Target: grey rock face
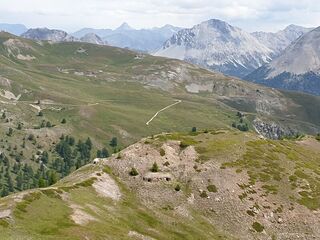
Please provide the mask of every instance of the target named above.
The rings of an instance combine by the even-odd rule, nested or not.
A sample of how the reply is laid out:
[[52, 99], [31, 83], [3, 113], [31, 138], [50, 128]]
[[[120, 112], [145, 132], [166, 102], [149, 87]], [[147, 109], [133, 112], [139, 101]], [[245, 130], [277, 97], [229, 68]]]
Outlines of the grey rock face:
[[232, 26], [225, 22], [216, 19], [212, 19], [195, 26], [190, 29], [184, 29], [175, 34], [168, 40], [165, 43], [161, 49], [154, 54], [156, 55], [183, 60], [200, 65], [209, 69], [219, 71], [229, 75], [233, 75], [239, 77], [243, 77], [257, 68], [270, 61], [273, 55], [273, 51], [258, 41], [255, 37], [239, 28]]
[[255, 37], [262, 43], [269, 48], [274, 51], [274, 53], [276, 56], [283, 52], [289, 45], [300, 37], [302, 36], [313, 29], [314, 28], [307, 28], [295, 25], [289, 25], [289, 26], [282, 30], [275, 33], [269, 32], [255, 32], [251, 34]]
[[83, 43], [84, 42], [100, 45], [105, 45], [106, 43], [97, 35], [93, 33], [89, 33], [87, 34], [80, 39]]
[[265, 122], [259, 119], [255, 119], [253, 123], [253, 124], [257, 131], [259, 133], [266, 138], [271, 139], [278, 140], [284, 137], [292, 137], [298, 134], [295, 130], [289, 128], [285, 128], [273, 122]]
[[65, 32], [66, 31], [58, 30], [53, 30], [46, 28], [37, 28], [33, 29], [30, 29], [26, 32], [21, 35], [22, 37], [34, 40], [42, 40], [56, 42], [68, 42], [79, 41], [79, 40]]
[[319, 27], [307, 33], [295, 41], [288, 47], [285, 50], [282, 54], [271, 62], [249, 74], [245, 79], [258, 83], [264, 84], [268, 86], [285, 89], [301, 91], [317, 95], [320, 95], [320, 27]]

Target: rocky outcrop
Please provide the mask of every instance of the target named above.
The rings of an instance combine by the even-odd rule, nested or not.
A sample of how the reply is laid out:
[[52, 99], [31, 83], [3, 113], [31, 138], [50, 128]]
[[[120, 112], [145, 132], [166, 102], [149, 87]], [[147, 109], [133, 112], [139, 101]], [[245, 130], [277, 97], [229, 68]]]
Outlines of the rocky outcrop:
[[253, 121], [253, 125], [257, 132], [264, 137], [270, 139], [278, 140], [283, 138], [288, 137], [290, 138], [295, 136], [299, 133], [298, 132], [288, 127], [283, 127], [274, 122], [265, 122], [260, 119], [256, 119]]
[[70, 35], [64, 31], [60, 30], [53, 30], [46, 28], [37, 28], [33, 29], [30, 29], [26, 32], [21, 35], [22, 37], [34, 40], [38, 40], [38, 41], [42, 40], [54, 42], [70, 42], [79, 41], [78, 39]]

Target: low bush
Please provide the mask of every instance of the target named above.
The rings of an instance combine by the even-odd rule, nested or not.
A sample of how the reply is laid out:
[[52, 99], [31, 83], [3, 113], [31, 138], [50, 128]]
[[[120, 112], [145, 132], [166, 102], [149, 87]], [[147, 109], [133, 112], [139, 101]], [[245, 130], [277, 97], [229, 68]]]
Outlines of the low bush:
[[252, 225], [253, 229], [257, 232], [262, 232], [264, 230], [264, 226], [262, 225], [258, 222], [254, 222]]
[[136, 168], [133, 167], [129, 173], [130, 176], [138, 176], [139, 174]]

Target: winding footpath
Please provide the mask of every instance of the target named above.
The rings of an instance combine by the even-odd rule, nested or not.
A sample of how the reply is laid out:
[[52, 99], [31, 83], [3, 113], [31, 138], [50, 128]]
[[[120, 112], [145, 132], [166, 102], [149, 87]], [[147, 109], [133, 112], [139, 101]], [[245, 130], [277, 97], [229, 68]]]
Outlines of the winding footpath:
[[167, 110], [167, 109], [172, 107], [182, 102], [181, 100], [176, 100], [176, 102], [165, 107], [160, 110], [154, 114], [154, 115], [147, 123], [146, 121], [146, 125], [149, 125], [152, 120], [156, 117], [157, 117], [157, 115], [163, 111]]

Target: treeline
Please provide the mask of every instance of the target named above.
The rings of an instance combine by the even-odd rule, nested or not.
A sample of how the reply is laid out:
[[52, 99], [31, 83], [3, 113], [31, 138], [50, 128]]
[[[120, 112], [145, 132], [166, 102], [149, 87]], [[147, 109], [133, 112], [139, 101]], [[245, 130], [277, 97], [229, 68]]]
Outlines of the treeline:
[[237, 122], [233, 122], [232, 125], [233, 128], [237, 128], [238, 130], [246, 132], [247, 131], [249, 131], [249, 126], [247, 122], [245, 120], [245, 115], [243, 113], [239, 112], [237, 112], [236, 116], [238, 117]]
[[0, 196], [3, 197], [13, 192], [25, 190], [40, 187], [45, 187], [55, 183], [59, 179], [58, 175], [55, 171], [48, 169], [45, 165], [41, 163], [39, 167], [35, 173], [31, 166], [27, 164], [23, 164], [19, 162], [15, 162], [13, 166], [10, 166], [10, 162], [7, 156], [3, 152], [0, 155]]
[[[23, 152], [13, 154], [11, 148], [5, 150], [10, 151], [7, 157], [4, 152], [0, 154], [0, 197], [4, 197], [11, 193], [24, 190], [41, 187], [47, 187], [57, 182], [61, 178], [66, 176], [75, 170], [89, 163], [94, 156], [92, 156], [94, 148], [90, 138], [76, 141], [75, 137], [62, 135], [51, 151], [42, 151], [38, 150], [36, 155], [32, 155], [31, 161], [35, 163], [23, 163], [25, 159]], [[96, 157], [102, 158], [109, 157], [109, 153], [106, 147], [97, 150]], [[118, 139], [114, 138], [109, 142], [111, 147], [116, 148]], [[31, 134], [25, 139], [32, 142], [35, 141], [35, 137]], [[25, 138], [22, 145], [24, 149]], [[36, 171], [34, 165], [38, 166]]]
[[52, 164], [52, 168], [59, 173], [63, 177], [69, 174], [73, 171], [90, 162], [91, 158], [92, 142], [90, 138], [88, 138], [84, 141], [80, 140], [76, 143], [75, 139], [71, 136], [60, 136], [60, 142], [56, 145], [55, 150], [58, 155], [58, 157], [53, 160]]

